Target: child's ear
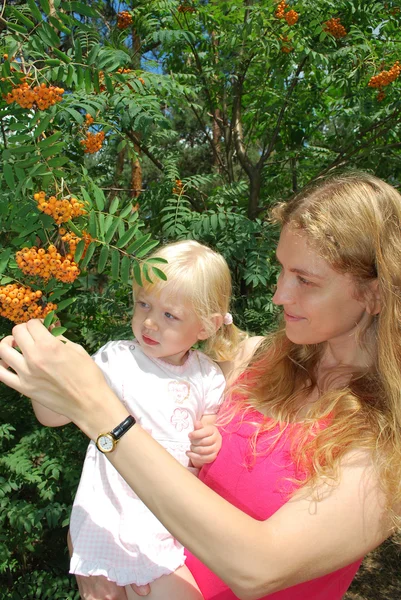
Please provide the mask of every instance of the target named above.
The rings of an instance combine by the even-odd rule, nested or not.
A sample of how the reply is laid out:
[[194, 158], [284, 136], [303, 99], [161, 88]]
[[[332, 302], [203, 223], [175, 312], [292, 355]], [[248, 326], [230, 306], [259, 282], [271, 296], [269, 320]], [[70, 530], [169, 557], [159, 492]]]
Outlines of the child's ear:
[[222, 326], [223, 322], [223, 316], [215, 312], [208, 320], [208, 327], [204, 325], [198, 335], [198, 340], [205, 340], [212, 336]]
[[379, 287], [379, 283], [377, 279], [376, 279], [369, 283], [369, 287], [366, 296], [366, 310], [368, 314], [373, 315], [380, 313], [381, 309], [381, 297]]

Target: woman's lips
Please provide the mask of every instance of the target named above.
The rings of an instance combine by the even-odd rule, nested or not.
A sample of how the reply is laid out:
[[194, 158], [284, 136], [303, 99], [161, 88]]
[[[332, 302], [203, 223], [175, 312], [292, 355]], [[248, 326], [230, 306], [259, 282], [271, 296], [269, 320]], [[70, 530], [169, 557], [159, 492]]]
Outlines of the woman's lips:
[[304, 320], [304, 318], [302, 317], [290, 314], [285, 311], [284, 312], [284, 319], [288, 322], [298, 322], [302, 320]]
[[144, 335], [142, 335], [142, 340], [143, 340], [145, 344], [150, 345], [156, 345], [160, 342], [158, 342]]

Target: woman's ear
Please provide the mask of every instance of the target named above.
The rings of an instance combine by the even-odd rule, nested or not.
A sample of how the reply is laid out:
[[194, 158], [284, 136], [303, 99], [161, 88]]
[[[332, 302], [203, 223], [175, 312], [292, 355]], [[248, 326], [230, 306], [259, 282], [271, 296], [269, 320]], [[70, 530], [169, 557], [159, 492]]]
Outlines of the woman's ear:
[[378, 279], [375, 279], [369, 283], [368, 288], [366, 294], [366, 309], [367, 313], [373, 316], [381, 312], [381, 298]]
[[205, 340], [215, 334], [218, 329], [222, 326], [223, 322], [223, 316], [218, 313], [215, 313], [209, 317], [208, 322], [208, 327], [204, 325], [198, 335], [198, 340]]

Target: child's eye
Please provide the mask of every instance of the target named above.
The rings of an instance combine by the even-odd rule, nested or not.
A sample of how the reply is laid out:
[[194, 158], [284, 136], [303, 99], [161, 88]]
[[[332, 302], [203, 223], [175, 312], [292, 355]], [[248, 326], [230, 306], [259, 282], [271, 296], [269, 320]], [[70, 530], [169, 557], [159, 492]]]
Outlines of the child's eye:
[[136, 303], [140, 308], [145, 309], [149, 308], [149, 304], [143, 301], [137, 301]]
[[168, 312], [163, 313], [165, 314], [166, 318], [171, 320], [175, 320], [176, 318], [175, 316]]

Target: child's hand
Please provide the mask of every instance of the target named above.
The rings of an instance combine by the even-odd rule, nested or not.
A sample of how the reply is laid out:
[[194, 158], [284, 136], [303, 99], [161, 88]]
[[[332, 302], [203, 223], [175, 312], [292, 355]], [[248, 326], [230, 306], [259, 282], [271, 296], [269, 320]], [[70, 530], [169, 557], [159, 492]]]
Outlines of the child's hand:
[[211, 424], [204, 424], [200, 421], [195, 421], [195, 430], [188, 435], [191, 442], [191, 448], [186, 454], [190, 459], [194, 467], [199, 468], [206, 464], [213, 462], [217, 456], [222, 444], [221, 435], [216, 426]]

